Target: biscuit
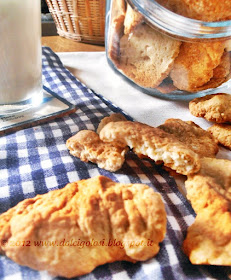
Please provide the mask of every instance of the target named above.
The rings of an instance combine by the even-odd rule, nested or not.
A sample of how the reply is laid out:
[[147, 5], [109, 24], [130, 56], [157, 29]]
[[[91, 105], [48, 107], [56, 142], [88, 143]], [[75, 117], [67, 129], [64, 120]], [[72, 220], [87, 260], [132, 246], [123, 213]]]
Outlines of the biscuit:
[[222, 0], [224, 1], [216, 0], [201, 0], [195, 1], [187, 0], [183, 0], [184, 4], [189, 6], [188, 11], [188, 16], [192, 18], [201, 20], [206, 21], [218, 21], [226, 19], [226, 18], [231, 16], [231, 1], [229, 0]]
[[213, 78], [211, 79], [223, 79], [229, 76], [231, 67], [231, 57], [230, 52], [224, 51], [224, 52], [221, 58], [220, 64], [215, 68], [214, 67], [213, 74]]
[[99, 167], [112, 172], [119, 170], [122, 166], [125, 160], [125, 156], [127, 149], [122, 148], [112, 143], [105, 143], [100, 140], [99, 136], [96, 132], [89, 130], [82, 130], [67, 140], [66, 145], [72, 155], [79, 158], [85, 162], [91, 161], [90, 162], [96, 163]]
[[203, 158], [201, 161], [201, 170], [196, 174], [189, 176], [185, 184], [187, 192], [187, 197], [190, 201], [194, 210], [197, 214], [196, 218], [193, 224], [189, 227], [186, 238], [183, 244], [184, 253], [189, 256], [191, 263], [196, 264], [229, 265], [231, 265], [231, 211], [231, 161], [227, 160], [210, 158]]
[[127, 120], [125, 116], [119, 113], [114, 113], [110, 115], [111, 116], [105, 117], [103, 118], [99, 124], [97, 130], [98, 135], [102, 129], [106, 124], [110, 122], [125, 121]]
[[21, 202], [13, 208], [0, 216], [0, 242], [1, 252], [18, 264], [38, 270], [47, 270], [50, 274], [69, 278], [87, 274], [100, 265], [123, 260], [134, 262], [147, 260], [155, 256], [159, 250], [159, 244], [164, 238], [166, 231], [166, 212], [161, 196], [146, 185], [140, 184], [126, 184], [116, 183], [104, 176], [98, 176], [93, 178], [79, 181], [68, 184], [62, 189], [55, 190], [43, 195], [39, 195]]
[[208, 130], [219, 143], [228, 148], [231, 150], [231, 125], [229, 124], [215, 124], [209, 128], [208, 129]]
[[111, 61], [116, 65], [119, 63], [120, 49], [119, 45], [120, 39], [123, 35], [124, 27], [124, 22], [126, 11], [126, 5], [124, 0], [114, 0], [112, 6], [112, 10], [110, 26], [110, 32], [108, 36], [108, 56]]
[[133, 10], [129, 4], [127, 4], [127, 7], [124, 22], [124, 34], [129, 34], [133, 31], [136, 26], [143, 22], [143, 16], [139, 13], [137, 11]]
[[165, 94], [171, 93], [176, 90], [178, 89], [173, 85], [172, 79], [171, 81], [170, 77], [168, 77], [164, 79], [160, 85], [156, 87], [156, 91], [157, 90], [162, 93]]
[[220, 94], [215, 94], [202, 97], [194, 99], [189, 103], [189, 109], [192, 115], [205, 118], [206, 120], [218, 123], [222, 123], [231, 122], [231, 95], [223, 93], [218, 93]]
[[198, 155], [181, 142], [174, 136], [158, 128], [155, 128], [138, 122], [123, 121], [119, 122], [110, 122], [101, 130], [100, 135], [101, 140], [105, 142], [112, 142], [122, 147], [129, 146], [137, 155], [142, 156], [146, 156], [153, 160], [157, 162], [159, 161], [163, 162], [165, 166], [169, 167], [174, 170], [181, 174], [185, 175], [197, 172], [200, 168], [200, 160]]
[[193, 43], [183, 42], [180, 48], [180, 51], [174, 62], [173, 68], [170, 73], [170, 76], [173, 81], [173, 83], [178, 89], [193, 92], [198, 90], [198, 88], [209, 82], [213, 75], [213, 70], [220, 64], [222, 56], [224, 52], [224, 44], [220, 42], [198, 43]]
[[195, 122], [189, 121], [185, 121], [178, 119], [169, 119], [167, 120], [166, 120], [164, 124], [163, 124], [158, 127], [168, 133], [172, 134], [181, 142], [187, 144], [190, 149], [191, 149], [200, 156], [203, 157], [215, 157], [219, 149], [217, 144], [214, 138], [210, 133], [205, 130], [204, 130], [194, 123]]
[[211, 209], [204, 209], [203, 211], [199, 212], [196, 218], [194, 223], [189, 227], [186, 238], [183, 244], [183, 249], [185, 253], [189, 258], [192, 264], [214, 265], [231, 266], [231, 215], [230, 211], [224, 212]]
[[200, 91], [205, 90], [210, 88], [214, 88], [218, 87], [229, 79], [230, 71], [230, 65], [231, 67], [230, 58], [230, 53], [225, 51], [221, 58], [221, 62], [220, 63], [213, 71], [213, 77], [205, 84], [195, 89], [195, 91]]
[[206, 158], [201, 159], [201, 167], [200, 171], [196, 174], [189, 176], [185, 183], [185, 187], [187, 191], [187, 197], [190, 201], [194, 210], [197, 214], [201, 210], [211, 205], [219, 205], [219, 207], [216, 207], [217, 209], [225, 207], [227, 208], [227, 204], [225, 201], [231, 201], [231, 161], [229, 160], [212, 158], [208, 158], [204, 157]]
[[230, 52], [231, 50], [231, 39], [229, 39], [224, 42], [225, 46], [225, 50], [228, 52]]
[[230, 17], [231, 15], [231, 4], [230, 0], [222, 0], [224, 1], [216, 0], [199, 0], [195, 1], [189, 0], [157, 0], [157, 3], [158, 2], [167, 8], [178, 14], [191, 18], [204, 21], [217, 21], [224, 20]]
[[164, 35], [154, 30], [146, 24], [140, 24], [135, 28], [131, 34], [123, 36], [120, 41], [120, 62], [118, 67], [123, 73], [126, 76], [140, 86], [154, 88], [158, 86], [168, 75], [173, 65], [174, 60], [178, 55], [181, 42]]

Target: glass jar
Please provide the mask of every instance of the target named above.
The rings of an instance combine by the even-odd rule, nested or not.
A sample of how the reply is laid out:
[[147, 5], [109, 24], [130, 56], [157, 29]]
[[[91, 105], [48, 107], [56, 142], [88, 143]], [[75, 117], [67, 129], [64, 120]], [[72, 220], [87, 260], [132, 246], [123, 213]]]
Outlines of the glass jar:
[[[107, 0], [106, 11], [106, 36], [105, 40], [108, 63], [129, 82], [143, 92], [154, 96], [167, 99], [190, 100], [194, 98], [218, 92], [227, 92], [231, 84], [230, 78], [231, 60], [231, 19], [231, 6], [231, 2], [227, 1], [229, 7], [225, 7], [221, 2], [220, 12], [218, 7], [213, 9], [216, 13], [208, 7], [202, 12], [196, 7], [187, 10], [183, 4], [179, 7], [177, 3], [183, 3], [187, 0], [160, 0], [156, 1], [152, 0]], [[172, 6], [167, 6], [168, 3], [173, 3]], [[225, 17], [225, 21], [220, 17]], [[205, 2], [208, 0], [201, 0]]]

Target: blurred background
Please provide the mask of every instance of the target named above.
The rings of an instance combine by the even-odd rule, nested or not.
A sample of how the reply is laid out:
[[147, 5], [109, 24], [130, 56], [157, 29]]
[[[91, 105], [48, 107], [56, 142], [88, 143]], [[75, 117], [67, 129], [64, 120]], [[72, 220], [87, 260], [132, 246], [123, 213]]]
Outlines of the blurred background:
[[51, 15], [49, 12], [48, 7], [45, 0], [41, 0], [41, 12], [42, 30], [42, 36], [54, 36], [58, 35], [57, 32], [57, 30], [55, 24]]
[[[44, 0], [38, 0], [41, 1], [41, 11], [42, 33], [42, 37], [50, 40], [50, 42], [56, 40], [57, 46], [63, 44], [60, 42], [61, 38], [69, 39], [74, 42], [89, 43], [87, 44], [104, 46], [105, 40], [105, 14], [106, 0]], [[62, 40], [65, 45], [69, 43]], [[44, 42], [48, 45], [49, 47], [48, 42]]]

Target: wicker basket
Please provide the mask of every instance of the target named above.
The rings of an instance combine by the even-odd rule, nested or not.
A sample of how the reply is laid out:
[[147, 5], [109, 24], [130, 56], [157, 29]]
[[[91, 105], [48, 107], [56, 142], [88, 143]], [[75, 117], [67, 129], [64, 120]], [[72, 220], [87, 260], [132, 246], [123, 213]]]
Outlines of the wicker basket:
[[46, 0], [49, 10], [55, 22], [58, 34], [63, 37], [77, 41], [80, 41], [88, 43], [104, 45], [105, 12], [105, 0]]

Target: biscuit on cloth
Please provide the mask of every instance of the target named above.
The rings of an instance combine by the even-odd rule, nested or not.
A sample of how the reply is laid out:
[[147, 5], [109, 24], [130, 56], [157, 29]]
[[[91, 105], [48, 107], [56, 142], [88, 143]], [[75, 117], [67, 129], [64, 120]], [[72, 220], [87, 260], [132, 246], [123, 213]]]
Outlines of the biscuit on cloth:
[[183, 42], [180, 48], [180, 51], [174, 62], [173, 68], [170, 73], [170, 76], [173, 81], [173, 83], [178, 89], [193, 92], [198, 90], [198, 87], [202, 86], [208, 82], [213, 76], [213, 70], [220, 64], [222, 55], [223, 55], [225, 46], [222, 42], [196, 43]]
[[102, 129], [106, 124], [110, 122], [125, 121], [127, 120], [125, 116], [119, 113], [114, 113], [110, 115], [111, 116], [105, 117], [103, 118], [99, 124], [97, 130], [98, 135]]
[[190, 261], [194, 264], [227, 265], [231, 265], [231, 199], [231, 161], [222, 159], [204, 158], [201, 162], [201, 170], [196, 174], [188, 177], [185, 185], [187, 192], [187, 197], [190, 201], [197, 215], [193, 224], [189, 227], [186, 238], [183, 244], [184, 251], [189, 257]]
[[158, 128], [152, 127], [143, 123], [127, 121], [122, 121], [120, 122], [111, 122], [104, 126], [100, 133], [100, 138], [105, 142], [112, 142], [123, 147], [129, 146], [138, 156], [146, 156], [155, 161], [159, 161], [163, 162], [165, 166], [169, 167], [174, 170], [178, 173], [185, 175], [197, 172], [200, 168], [200, 160], [198, 155], [181, 142], [174, 136]]
[[135, 27], [131, 34], [123, 36], [120, 41], [120, 62], [118, 67], [123, 73], [125, 75], [140, 86], [155, 88], [167, 77], [173, 65], [174, 60], [178, 55], [181, 42], [162, 34], [145, 24], [141, 24]]
[[223, 1], [217, 0], [193, 0], [195, 1], [189, 0], [157, 0], [157, 2], [176, 13], [177, 13], [186, 17], [204, 21], [217, 21], [224, 20], [230, 18], [231, 14], [231, 1], [229, 0], [221, 0]]
[[[199, 172], [193, 175], [188, 176], [188, 178], [185, 183], [185, 187], [187, 191], [187, 197], [191, 203], [193, 208], [196, 213], [212, 204], [215, 206], [217, 204], [220, 206], [216, 208], [223, 208], [223, 205], [226, 209], [228, 204], [224, 202], [226, 200], [231, 202], [231, 160], [211, 158], [206, 157], [201, 159], [201, 168]], [[224, 200], [219, 203], [222, 199]]]
[[231, 264], [231, 215], [230, 211], [222, 212], [224, 211], [218, 211], [212, 208], [207, 208], [198, 213], [194, 223], [189, 227], [186, 238], [183, 244], [183, 249], [186, 255], [188, 255], [191, 262], [193, 264], [215, 265], [230, 266]]
[[127, 149], [118, 146], [113, 143], [105, 143], [101, 140], [96, 132], [89, 130], [82, 130], [70, 138], [66, 141], [66, 145], [72, 155], [79, 158], [85, 162], [91, 161], [90, 162], [96, 163], [99, 167], [112, 172], [119, 170], [122, 166], [125, 160], [125, 156]]
[[203, 157], [215, 157], [219, 149], [217, 144], [214, 138], [210, 133], [203, 129], [192, 121], [184, 121], [180, 119], [169, 119], [167, 120], [166, 120], [164, 124], [163, 124], [158, 127], [166, 132], [174, 135], [177, 139], [183, 143], [187, 144], [189, 147], [191, 149], [200, 156]]
[[202, 97], [194, 99], [193, 100], [189, 102], [189, 109], [192, 115], [196, 116], [197, 117], [202, 117], [209, 121], [218, 123], [222, 123], [231, 122], [231, 95], [224, 93], [219, 93], [217, 94], [209, 95]]
[[208, 130], [219, 143], [228, 148], [231, 150], [231, 124], [215, 124], [209, 128], [208, 129]]
[[[50, 274], [69, 278], [87, 274], [100, 265], [123, 260], [134, 262], [147, 260], [155, 256], [159, 250], [159, 244], [164, 238], [166, 231], [166, 212], [160, 194], [154, 192], [149, 186], [141, 184], [128, 184], [116, 183], [104, 176], [96, 177], [67, 184], [63, 189], [55, 190], [43, 195], [39, 195], [23, 201], [0, 216], [0, 238], [1, 252], [18, 264], [38, 270], [47, 270]], [[34, 246], [42, 243], [59, 245]], [[16, 247], [12, 244], [21, 244]], [[23, 246], [24, 240], [27, 245]], [[149, 239], [152, 243], [148, 244]]]

